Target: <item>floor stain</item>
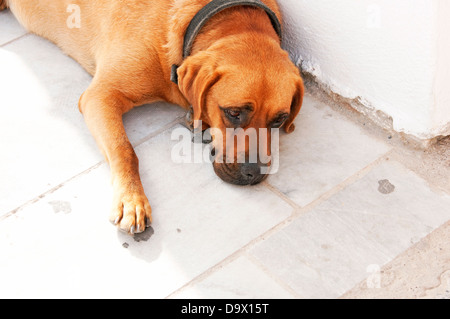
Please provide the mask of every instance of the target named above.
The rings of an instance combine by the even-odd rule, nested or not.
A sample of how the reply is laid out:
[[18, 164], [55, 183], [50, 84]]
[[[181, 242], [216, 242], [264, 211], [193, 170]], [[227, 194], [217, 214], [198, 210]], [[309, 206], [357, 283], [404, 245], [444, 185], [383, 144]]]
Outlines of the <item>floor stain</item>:
[[379, 186], [378, 191], [383, 194], [389, 194], [394, 192], [395, 188], [396, 187], [392, 184], [391, 184], [389, 180], [385, 179], [386, 180], [381, 180], [377, 183], [379, 183]]
[[153, 235], [154, 234], [154, 230], [152, 227], [148, 227], [144, 232], [136, 234], [133, 237], [134, 241], [139, 242], [143, 241], [145, 242], [149, 240]]

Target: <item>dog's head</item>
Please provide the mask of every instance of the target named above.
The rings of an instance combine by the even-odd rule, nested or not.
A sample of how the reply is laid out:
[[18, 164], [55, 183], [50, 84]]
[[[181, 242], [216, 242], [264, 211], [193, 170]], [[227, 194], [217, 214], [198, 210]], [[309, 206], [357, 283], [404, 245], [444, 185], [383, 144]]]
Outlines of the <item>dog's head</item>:
[[[303, 83], [297, 67], [291, 62], [287, 53], [282, 50], [278, 42], [271, 38], [252, 35], [251, 39], [243, 38], [219, 42], [209, 49], [188, 57], [179, 68], [178, 73], [180, 90], [192, 104], [194, 113], [194, 120], [203, 123], [203, 128], [212, 127], [213, 145], [215, 153], [214, 170], [221, 179], [232, 184], [245, 185], [256, 184], [264, 180], [272, 161], [261, 160], [263, 153], [265, 157], [271, 156], [271, 130], [282, 128], [289, 134], [296, 128], [293, 123], [301, 108], [304, 92]], [[241, 146], [238, 141], [245, 141]], [[256, 138], [256, 143], [250, 140]]]

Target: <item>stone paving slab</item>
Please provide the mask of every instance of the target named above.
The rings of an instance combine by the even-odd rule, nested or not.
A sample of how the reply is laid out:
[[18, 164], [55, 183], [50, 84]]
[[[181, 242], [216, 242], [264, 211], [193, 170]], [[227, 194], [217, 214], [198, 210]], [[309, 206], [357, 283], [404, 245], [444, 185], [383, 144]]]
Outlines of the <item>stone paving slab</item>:
[[280, 140], [280, 165], [279, 172], [271, 178], [269, 182], [297, 204], [301, 206], [305, 206], [371, 163], [390, 150], [390, 146], [364, 133], [362, 128], [347, 120], [343, 116], [311, 97], [306, 95], [304, 106], [296, 123], [296, 130], [290, 135], [283, 136]]
[[243, 256], [223, 267], [209, 276], [204, 280], [192, 284], [169, 297], [179, 299], [187, 298], [206, 299], [210, 298], [215, 299], [291, 299], [296, 297], [287, 290], [274, 279], [255, 264], [247, 257]]
[[[418, 242], [449, 219], [450, 196], [431, 191], [426, 182], [400, 164], [394, 161], [385, 161], [361, 179], [330, 198], [321, 204], [297, 218], [288, 226], [256, 246], [251, 253], [272, 272], [282, 279], [300, 295], [310, 298], [337, 298], [369, 275], [374, 267], [379, 269], [409, 247]], [[388, 191], [380, 186], [380, 181], [388, 181], [391, 186]]]
[[0, 46], [12, 41], [26, 34], [27, 32], [19, 23], [8, 9], [4, 11], [0, 12]]

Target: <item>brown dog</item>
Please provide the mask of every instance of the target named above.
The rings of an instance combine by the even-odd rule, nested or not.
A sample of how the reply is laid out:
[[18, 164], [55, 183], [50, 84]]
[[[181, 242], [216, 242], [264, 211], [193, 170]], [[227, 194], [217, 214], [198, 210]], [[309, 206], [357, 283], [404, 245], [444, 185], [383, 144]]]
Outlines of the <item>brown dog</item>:
[[[298, 70], [280, 46], [280, 39], [267, 13], [259, 8], [247, 6], [238, 6], [224, 10], [213, 17], [204, 25], [195, 39], [189, 57], [183, 58], [183, 39], [189, 24], [196, 14], [212, 0], [0, 0], [0, 8], [9, 7], [21, 23], [29, 30], [54, 42], [75, 59], [93, 76], [92, 83], [80, 98], [79, 107], [89, 128], [111, 168], [114, 197], [113, 207], [110, 220], [122, 230], [132, 234], [144, 231], [151, 221], [151, 208], [140, 180], [137, 157], [126, 135], [122, 121], [123, 114], [136, 106], [159, 101], [168, 101], [188, 109], [192, 104], [194, 120], [201, 120], [204, 128], [211, 127], [220, 129], [226, 137], [226, 128], [270, 128], [284, 126], [285, 131], [290, 132], [294, 130], [293, 122], [300, 110], [303, 97], [303, 83]], [[243, 185], [256, 184], [265, 178], [258, 163], [215, 163], [214, 167], [216, 174], [227, 182]], [[279, 19], [280, 11], [275, 0], [261, 0]], [[178, 65], [178, 86], [171, 81], [171, 65]], [[264, 140], [258, 139], [259, 143], [270, 149], [270, 135]], [[69, 23], [71, 14], [78, 14], [75, 20], [75, 26]], [[227, 151], [216, 148], [216, 156], [223, 156]]]

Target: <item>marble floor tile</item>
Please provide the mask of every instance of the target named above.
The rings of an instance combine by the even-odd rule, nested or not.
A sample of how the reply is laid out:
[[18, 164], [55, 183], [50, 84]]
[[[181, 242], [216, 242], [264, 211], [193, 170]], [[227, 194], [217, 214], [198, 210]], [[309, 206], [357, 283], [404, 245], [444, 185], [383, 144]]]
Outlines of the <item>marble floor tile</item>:
[[0, 12], [0, 46], [1, 46], [22, 36], [28, 32], [18, 23], [18, 22], [13, 15], [9, 10], [5, 10]]
[[325, 105], [306, 95], [302, 110], [296, 121], [296, 129], [291, 135], [281, 134], [280, 139], [280, 164], [278, 173], [270, 177], [268, 181], [300, 206], [305, 206], [371, 163], [391, 149], [388, 145], [369, 136], [359, 127]]
[[188, 286], [171, 296], [171, 298], [180, 299], [256, 299], [290, 299], [294, 297], [275, 280], [252, 262], [249, 258], [244, 256], [237, 259], [218, 270], [203, 280]]
[[301, 296], [316, 298], [336, 298], [370, 275], [372, 271], [376, 270], [447, 221], [449, 217], [450, 196], [432, 191], [426, 182], [397, 162], [387, 161], [374, 169], [362, 179], [349, 186], [312, 210], [299, 217], [291, 224], [254, 248], [251, 253], [271, 271], [281, 278]]

